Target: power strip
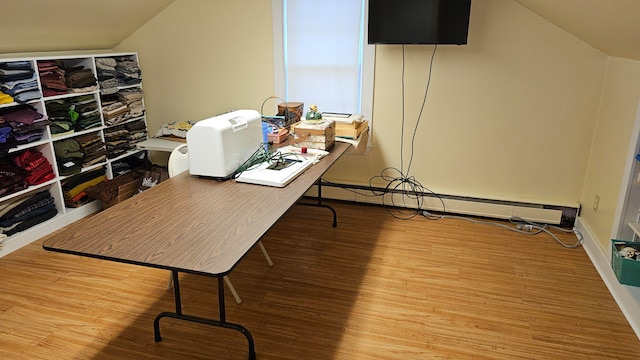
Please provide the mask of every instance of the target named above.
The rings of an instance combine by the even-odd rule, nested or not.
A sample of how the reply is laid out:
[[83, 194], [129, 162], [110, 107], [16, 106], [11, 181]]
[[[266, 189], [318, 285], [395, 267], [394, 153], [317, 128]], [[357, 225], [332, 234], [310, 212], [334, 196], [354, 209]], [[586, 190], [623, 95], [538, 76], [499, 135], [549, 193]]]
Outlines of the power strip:
[[534, 229], [533, 225], [527, 224], [518, 224], [517, 226], [516, 224], [516, 229], [519, 230], [530, 232], [535, 230]]

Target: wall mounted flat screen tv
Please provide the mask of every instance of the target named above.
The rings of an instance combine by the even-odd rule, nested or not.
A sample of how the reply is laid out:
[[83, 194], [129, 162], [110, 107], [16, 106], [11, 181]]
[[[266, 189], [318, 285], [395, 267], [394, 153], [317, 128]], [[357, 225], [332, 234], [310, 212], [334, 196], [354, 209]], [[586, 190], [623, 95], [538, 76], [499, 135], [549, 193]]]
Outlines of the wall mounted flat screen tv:
[[471, 0], [369, 0], [368, 23], [368, 44], [451, 44], [460, 45], [467, 44]]

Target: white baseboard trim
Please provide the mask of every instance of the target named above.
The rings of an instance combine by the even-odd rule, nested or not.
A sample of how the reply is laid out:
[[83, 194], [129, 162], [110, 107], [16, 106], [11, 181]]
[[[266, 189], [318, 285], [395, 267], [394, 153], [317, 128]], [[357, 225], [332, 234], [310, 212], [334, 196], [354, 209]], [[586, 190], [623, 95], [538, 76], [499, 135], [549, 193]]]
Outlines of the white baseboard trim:
[[[493, 199], [454, 195], [423, 193], [419, 195], [421, 209], [436, 212], [444, 210], [448, 213], [455, 214], [477, 216], [501, 219], [521, 218], [538, 223], [553, 224], [567, 224], [572, 225], [581, 205], [577, 203], [548, 203], [540, 201], [531, 201], [526, 202], [521, 199]], [[322, 197], [332, 199], [351, 201], [362, 203], [397, 206], [405, 208], [418, 208], [415, 193], [410, 198], [400, 190], [394, 191], [381, 188], [374, 188], [363, 186], [334, 183], [328, 183], [322, 186]], [[307, 196], [317, 196], [317, 187], [313, 187], [307, 192]], [[386, 193], [384, 197], [379, 195]]]
[[596, 241], [593, 234], [579, 216], [576, 220], [575, 228], [583, 235], [583, 247], [585, 251], [627, 320], [640, 340], [640, 288], [636, 287], [623, 285], [619, 283], [610, 265], [610, 250], [605, 252]]

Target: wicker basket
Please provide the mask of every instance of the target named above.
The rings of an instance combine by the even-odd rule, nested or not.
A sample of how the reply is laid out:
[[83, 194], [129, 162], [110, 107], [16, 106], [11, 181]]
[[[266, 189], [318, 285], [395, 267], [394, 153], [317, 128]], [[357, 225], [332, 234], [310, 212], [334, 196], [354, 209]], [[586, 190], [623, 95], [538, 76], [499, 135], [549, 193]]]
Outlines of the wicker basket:
[[[303, 115], [304, 103], [302, 102], [288, 102], [284, 103], [280, 103], [278, 106], [278, 115], [285, 116], [285, 120], [284, 125], [285, 128], [289, 128], [293, 124], [300, 121]], [[288, 117], [287, 112], [292, 115]]]

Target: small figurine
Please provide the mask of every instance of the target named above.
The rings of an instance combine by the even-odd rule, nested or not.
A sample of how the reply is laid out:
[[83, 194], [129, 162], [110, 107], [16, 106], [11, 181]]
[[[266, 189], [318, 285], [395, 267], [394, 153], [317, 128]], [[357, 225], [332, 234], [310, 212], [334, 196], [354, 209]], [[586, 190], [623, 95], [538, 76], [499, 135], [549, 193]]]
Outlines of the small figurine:
[[306, 120], [309, 121], [321, 121], [322, 119], [322, 115], [318, 110], [317, 106], [315, 104], [311, 104], [309, 110], [306, 114]]

